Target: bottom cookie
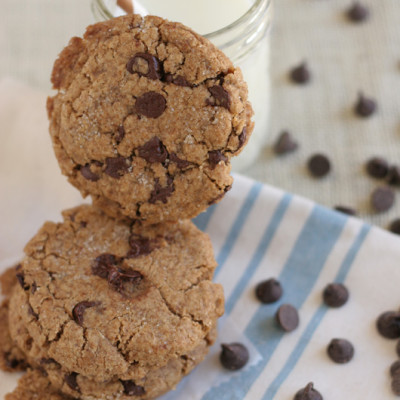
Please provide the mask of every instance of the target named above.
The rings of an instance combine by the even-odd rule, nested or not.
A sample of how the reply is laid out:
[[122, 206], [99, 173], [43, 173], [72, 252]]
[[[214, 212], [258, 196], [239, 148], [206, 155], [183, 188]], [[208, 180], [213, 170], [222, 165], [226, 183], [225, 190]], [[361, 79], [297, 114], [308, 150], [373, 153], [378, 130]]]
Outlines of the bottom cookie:
[[30, 370], [19, 380], [17, 388], [13, 392], [6, 395], [4, 400], [72, 400], [72, 398], [66, 395], [58, 393], [52, 388], [48, 379], [43, 373], [37, 370]]

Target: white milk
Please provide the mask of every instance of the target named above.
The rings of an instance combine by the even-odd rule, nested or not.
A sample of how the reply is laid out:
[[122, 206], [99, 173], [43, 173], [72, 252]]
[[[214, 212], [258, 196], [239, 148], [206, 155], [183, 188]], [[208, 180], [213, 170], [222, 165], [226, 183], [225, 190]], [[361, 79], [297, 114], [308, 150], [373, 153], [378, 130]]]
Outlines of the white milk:
[[[182, 0], [141, 0], [140, 3], [151, 15], [157, 15], [172, 21], [179, 21], [190, 27], [197, 32], [203, 35], [210, 33], [230, 24], [241, 17], [252, 6], [252, 1], [246, 0], [202, 0], [198, 1]], [[133, 3], [139, 5], [137, 1]]]
[[[236, 55], [243, 51], [243, 47], [251, 37], [232, 46], [223, 49], [230, 58], [241, 68], [249, 89], [249, 97], [255, 113], [255, 128], [250, 141], [238, 157], [234, 157], [231, 161], [234, 170], [242, 170], [254, 162], [265, 144], [269, 128], [270, 92], [270, 72], [269, 68], [270, 50], [269, 34], [260, 41], [257, 47], [246, 56], [237, 60]], [[174, 0], [134, 0], [135, 13], [157, 15], [170, 20], [181, 22], [203, 35], [216, 31], [236, 21], [250, 9], [254, 1], [250, 0], [204, 0], [198, 1]], [[269, 8], [266, 24], [270, 25], [272, 17], [272, 7]], [[118, 7], [113, 9], [113, 15], [121, 15], [125, 13]], [[247, 26], [246, 30], [251, 30], [255, 26]], [[108, 0], [109, 4], [113, 2], [115, 8], [115, 0]], [[215, 43], [218, 47], [221, 43]], [[214, 41], [212, 36], [210, 40]]]

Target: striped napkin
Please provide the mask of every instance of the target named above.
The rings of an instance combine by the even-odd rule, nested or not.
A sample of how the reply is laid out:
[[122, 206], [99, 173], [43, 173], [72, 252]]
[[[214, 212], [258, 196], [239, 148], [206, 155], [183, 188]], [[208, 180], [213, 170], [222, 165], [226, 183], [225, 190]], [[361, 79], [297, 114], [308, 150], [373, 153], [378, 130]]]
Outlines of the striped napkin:
[[[301, 198], [237, 175], [233, 188], [221, 203], [213, 206], [195, 220], [197, 226], [211, 236], [218, 264], [215, 280], [224, 286], [226, 301], [226, 312], [219, 325], [219, 338], [208, 357], [178, 388], [176, 392], [164, 396], [162, 400], [292, 400], [296, 391], [312, 381], [325, 399], [379, 400], [395, 398], [390, 389], [389, 365], [396, 359], [395, 342], [380, 338], [375, 327], [376, 317], [384, 311], [395, 309], [400, 305], [400, 239], [394, 235]], [[231, 373], [223, 370], [219, 363], [220, 343], [239, 342], [247, 344], [252, 358], [243, 370]], [[278, 304], [264, 305], [255, 298], [254, 289], [258, 282], [272, 277], [280, 280], [285, 292]], [[355, 347], [355, 358], [346, 365], [335, 364], [327, 356], [326, 348], [333, 337], [349, 339]], [[322, 290], [330, 282], [343, 282], [350, 290], [350, 300], [340, 309], [331, 309], [322, 304]], [[274, 315], [279, 305], [288, 302], [299, 309], [300, 326], [292, 333], [284, 333], [275, 324]]]

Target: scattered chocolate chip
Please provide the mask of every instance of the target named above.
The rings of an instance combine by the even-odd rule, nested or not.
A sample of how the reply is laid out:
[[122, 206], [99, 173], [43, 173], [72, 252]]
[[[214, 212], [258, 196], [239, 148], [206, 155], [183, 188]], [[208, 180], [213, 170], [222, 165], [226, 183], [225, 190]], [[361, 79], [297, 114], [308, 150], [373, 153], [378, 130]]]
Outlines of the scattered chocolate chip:
[[400, 396], [400, 378], [399, 376], [395, 376], [392, 380], [391, 386], [392, 390], [395, 395]]
[[293, 82], [299, 84], [305, 84], [309, 82], [311, 78], [311, 73], [306, 62], [304, 62], [299, 65], [293, 68], [290, 72], [290, 77]]
[[248, 128], [244, 127], [241, 133], [238, 138], [239, 140], [239, 145], [237, 149], [238, 150], [242, 148], [246, 141], [247, 137], [247, 129]]
[[296, 394], [294, 398], [294, 400], [323, 400], [323, 398], [321, 394], [313, 387], [313, 383], [309, 382], [306, 387], [299, 390]]
[[226, 369], [234, 371], [243, 368], [247, 363], [249, 359], [249, 353], [247, 348], [243, 344], [239, 343], [233, 343], [229, 344], [221, 344], [222, 350], [220, 356], [220, 362]]
[[86, 164], [86, 165], [80, 167], [80, 172], [85, 179], [95, 182], [99, 180], [100, 178], [97, 174], [93, 173], [90, 168], [90, 164]]
[[190, 166], [192, 163], [186, 160], [180, 159], [175, 153], [171, 153], [169, 156], [170, 161], [174, 162], [175, 163], [179, 169], [184, 169]]
[[212, 99], [207, 99], [207, 104], [209, 105], [216, 106], [220, 106], [225, 108], [229, 110], [230, 109], [231, 101], [229, 92], [225, 90], [222, 86], [218, 85], [214, 85], [214, 86], [208, 88], [208, 90], [212, 96]]
[[255, 293], [258, 300], [265, 304], [273, 303], [280, 299], [283, 293], [283, 290], [280, 282], [273, 278], [272, 278], [259, 283], [256, 287]]
[[149, 203], [154, 204], [158, 201], [160, 201], [165, 204], [175, 189], [172, 178], [168, 176], [167, 179], [167, 184], [164, 188], [160, 185], [159, 178], [155, 178], [154, 188], [150, 195]]
[[37, 290], [37, 286], [36, 282], [33, 282], [32, 286], [31, 287], [31, 293], [34, 294]]
[[377, 324], [377, 328], [379, 333], [384, 337], [390, 339], [395, 339], [400, 338], [400, 312], [389, 311], [383, 313], [378, 317]]
[[400, 376], [400, 360], [396, 360], [391, 366], [390, 369], [390, 373], [391, 377], [398, 376]]
[[86, 228], [87, 226], [87, 222], [85, 221], [80, 221], [80, 225], [82, 228]]
[[164, 163], [168, 156], [167, 150], [161, 141], [158, 137], [154, 137], [151, 139], [138, 149], [139, 155], [142, 158], [151, 163]]
[[124, 269], [113, 267], [109, 272], [107, 280], [108, 280], [108, 283], [112, 289], [122, 293], [124, 292], [124, 282], [138, 283], [143, 277], [140, 272], [130, 269]]
[[368, 161], [366, 165], [366, 170], [368, 174], [372, 177], [379, 179], [384, 179], [388, 174], [389, 170], [389, 166], [388, 161], [381, 157], [374, 157], [369, 160]]
[[139, 76], [143, 76], [154, 80], [162, 78], [162, 66], [159, 60], [154, 56], [150, 54], [146, 53], [137, 53], [129, 60], [126, 67], [128, 72], [132, 74], [136, 72]]
[[89, 308], [97, 306], [99, 303], [97, 302], [84, 301], [80, 302], [73, 308], [72, 313], [73, 317], [75, 321], [78, 325], [83, 326], [84, 314], [86, 309]]
[[228, 160], [228, 158], [220, 151], [218, 150], [208, 151], [208, 159], [210, 166], [211, 169], [215, 169], [215, 168], [222, 160], [225, 164]]
[[388, 210], [393, 206], [395, 199], [395, 194], [393, 190], [391, 188], [387, 187], [378, 187], [378, 188], [374, 190], [371, 196], [371, 203], [374, 210], [378, 212], [383, 212]]
[[10, 370], [17, 371], [22, 371], [27, 369], [28, 365], [25, 360], [13, 358], [10, 352], [6, 352], [5, 354], [4, 352], [4, 359], [6, 367]]
[[299, 324], [299, 317], [298, 312], [296, 308], [289, 304], [284, 304], [279, 307], [276, 313], [275, 317], [277, 322], [282, 329], [287, 332], [291, 332], [297, 328]]
[[136, 112], [149, 118], [157, 118], [161, 116], [164, 112], [166, 108], [166, 99], [162, 95], [154, 91], [150, 91], [145, 93], [141, 96], [137, 98], [135, 106]]
[[328, 344], [327, 352], [332, 361], [336, 363], [342, 364], [347, 363], [353, 358], [354, 354], [354, 348], [352, 344], [348, 340], [344, 339], [332, 339], [329, 345]]
[[333, 308], [338, 308], [344, 305], [348, 300], [349, 296], [349, 292], [347, 288], [343, 284], [339, 283], [331, 283], [326, 286], [323, 292], [323, 300], [326, 305]]
[[325, 176], [330, 172], [331, 166], [329, 159], [325, 156], [326, 155], [320, 154], [316, 154], [309, 158], [308, 163], [308, 168], [313, 177], [320, 178]]
[[399, 186], [400, 184], [400, 166], [396, 165], [394, 165], [390, 167], [388, 174], [387, 180], [390, 185]]
[[293, 152], [298, 149], [298, 144], [293, 138], [290, 132], [286, 131], [283, 131], [279, 136], [273, 147], [274, 151], [277, 155], [282, 155], [287, 154]]
[[377, 108], [377, 106], [376, 101], [370, 98], [365, 97], [363, 93], [359, 93], [358, 100], [355, 106], [354, 110], [357, 115], [364, 118], [369, 117], [374, 114]]
[[400, 235], [400, 218], [398, 218], [391, 222], [390, 227], [389, 225], [389, 230], [393, 233], [399, 235]]
[[115, 139], [118, 145], [121, 141], [122, 141], [126, 134], [125, 129], [123, 125], [120, 125], [117, 130], [117, 133], [115, 135]]
[[334, 207], [335, 210], [347, 215], [354, 216], [358, 215], [357, 214], [357, 211], [355, 209], [345, 206], [344, 206], [339, 205]]
[[152, 240], [141, 236], [136, 234], [132, 234], [129, 239], [130, 250], [129, 251], [127, 257], [130, 258], [135, 258], [144, 255], [150, 254], [153, 250], [153, 245], [155, 244], [155, 240]]
[[348, 17], [351, 21], [359, 23], [364, 21], [368, 19], [370, 14], [369, 9], [363, 4], [357, 1], [355, 1], [352, 6], [348, 9], [347, 14]]
[[146, 393], [144, 387], [142, 386], [136, 385], [133, 380], [123, 381], [121, 379], [120, 383], [121, 382], [124, 388], [124, 394], [128, 396], [141, 396], [145, 394]]
[[70, 373], [72, 374], [66, 375], [65, 374], [65, 378], [64, 378], [67, 385], [73, 390], [80, 393], [80, 389], [78, 384], [77, 382], [77, 378], [78, 374], [75, 372]]
[[120, 156], [121, 157], [110, 158], [106, 158], [106, 168], [104, 172], [111, 177], [116, 179], [120, 179], [123, 175], [127, 173], [129, 169], [128, 159]]
[[171, 74], [166, 74], [164, 78], [165, 82], [170, 83], [172, 83], [178, 86], [185, 87], [192, 87], [192, 85], [187, 81], [185, 77], [180, 75], [174, 76]]
[[95, 259], [92, 265], [92, 273], [95, 275], [100, 277], [107, 280], [110, 269], [118, 265], [119, 265], [120, 260], [115, 256], [114, 255], [105, 253], [106, 254], [102, 254]]

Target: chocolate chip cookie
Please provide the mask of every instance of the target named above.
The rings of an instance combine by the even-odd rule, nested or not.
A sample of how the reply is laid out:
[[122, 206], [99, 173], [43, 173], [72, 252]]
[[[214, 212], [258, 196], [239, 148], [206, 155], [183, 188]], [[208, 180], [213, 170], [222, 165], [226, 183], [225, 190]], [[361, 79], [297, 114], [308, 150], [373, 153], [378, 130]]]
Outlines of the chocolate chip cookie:
[[30, 364], [45, 371], [52, 385], [65, 394], [79, 398], [123, 398], [136, 391], [140, 399], [152, 398], [170, 389], [203, 358], [214, 339], [216, 322], [223, 312], [223, 295], [221, 286], [211, 282], [216, 263], [208, 236], [198, 230], [189, 220], [144, 227], [140, 222], [129, 223], [110, 218], [101, 210], [87, 204], [64, 212], [62, 223], [46, 223], [25, 248], [26, 255], [18, 272], [18, 282], [11, 297], [9, 319], [11, 337], [24, 352]]
[[230, 158], [241, 151], [253, 131], [252, 108], [248, 101], [247, 88], [240, 70], [234, 67], [229, 59], [209, 41], [182, 25], [151, 16], [128, 15], [89, 26], [83, 38], [74, 37], [56, 60], [52, 75], [52, 84], [59, 92], [48, 100], [48, 113], [50, 121], [50, 131], [56, 155], [62, 171], [84, 196], [91, 195], [94, 203], [111, 216], [119, 218], [128, 217], [148, 224], [194, 217], [213, 203], [219, 201], [231, 186]]

